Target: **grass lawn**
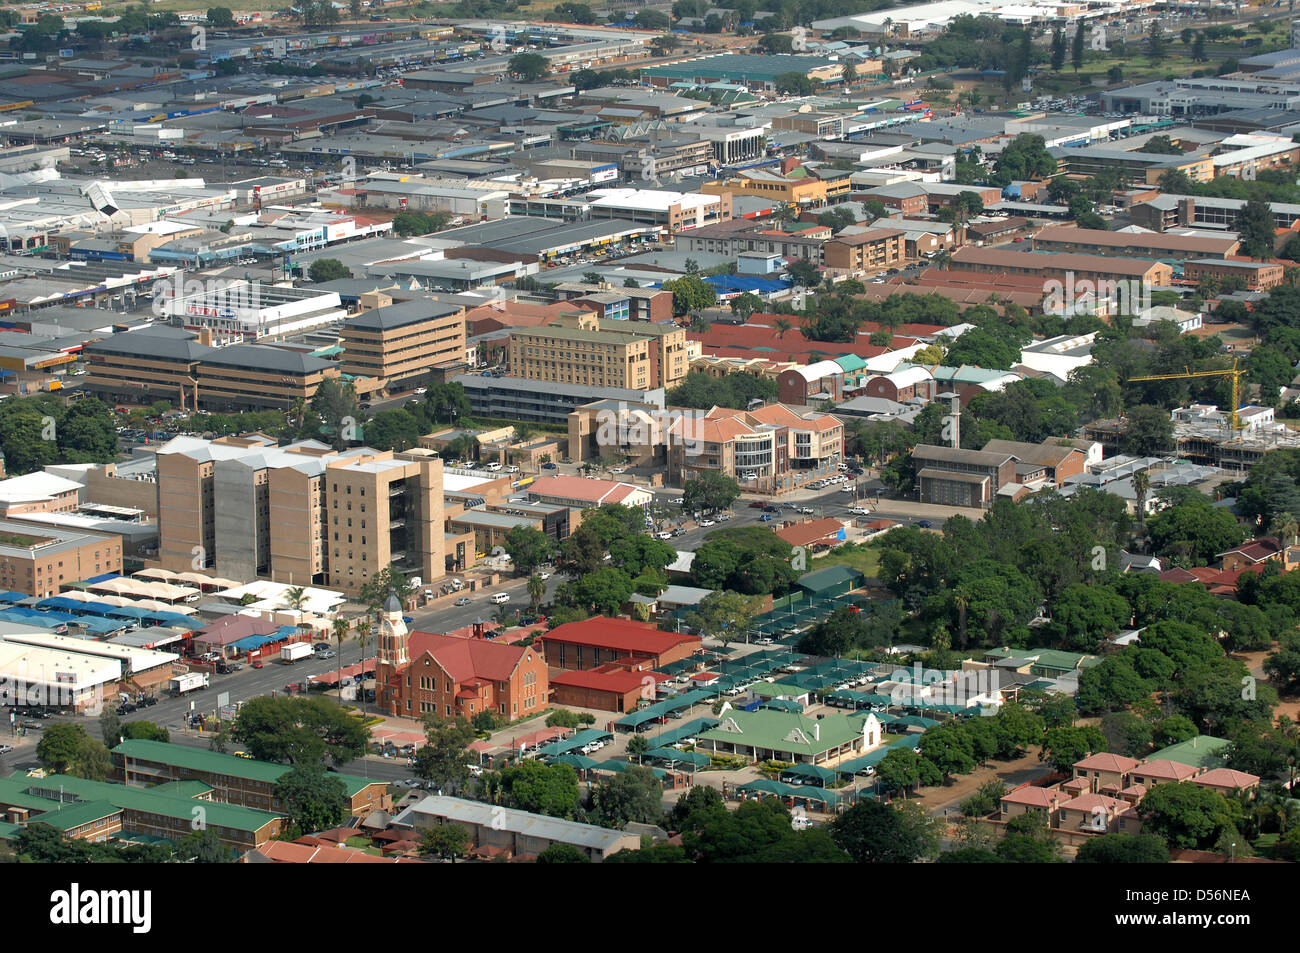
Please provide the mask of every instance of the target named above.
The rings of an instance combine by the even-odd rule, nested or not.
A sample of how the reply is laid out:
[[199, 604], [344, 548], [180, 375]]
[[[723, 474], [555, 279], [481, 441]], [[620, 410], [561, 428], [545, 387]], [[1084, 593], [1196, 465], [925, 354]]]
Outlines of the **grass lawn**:
[[880, 553], [874, 546], [866, 546], [859, 544], [847, 544], [832, 550], [829, 554], [815, 558], [810, 565], [810, 569], [821, 569], [836, 565], [846, 565], [861, 571], [867, 578], [875, 578], [879, 569]]

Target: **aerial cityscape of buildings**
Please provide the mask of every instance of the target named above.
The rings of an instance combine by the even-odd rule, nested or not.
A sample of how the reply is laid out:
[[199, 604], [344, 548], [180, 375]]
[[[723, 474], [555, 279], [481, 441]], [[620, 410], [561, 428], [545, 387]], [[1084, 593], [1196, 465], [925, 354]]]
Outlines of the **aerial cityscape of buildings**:
[[[1291, 3], [1195, 0], [872, 0], [427, 3], [309, 0], [282, 10], [90, 1], [0, 8], [0, 791], [0, 860], [29, 863], [675, 863], [1279, 864], [1300, 861], [1294, 797], [1300, 659], [1300, 229], [1300, 22]], [[1256, 926], [1238, 906], [1204, 923]]]

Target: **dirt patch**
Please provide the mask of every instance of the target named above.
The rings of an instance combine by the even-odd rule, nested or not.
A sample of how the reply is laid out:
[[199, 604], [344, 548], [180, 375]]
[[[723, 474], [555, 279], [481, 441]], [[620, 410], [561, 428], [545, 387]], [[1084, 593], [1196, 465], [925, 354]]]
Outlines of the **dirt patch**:
[[946, 808], [951, 816], [958, 814], [961, 802], [973, 795], [984, 784], [996, 778], [1004, 781], [1009, 789], [1036, 780], [1052, 773], [1051, 765], [1039, 761], [1037, 751], [1031, 751], [1020, 758], [1011, 761], [990, 763], [978, 768], [970, 774], [956, 777], [951, 785], [925, 788], [919, 796], [908, 798], [919, 802], [932, 814], [942, 813]]

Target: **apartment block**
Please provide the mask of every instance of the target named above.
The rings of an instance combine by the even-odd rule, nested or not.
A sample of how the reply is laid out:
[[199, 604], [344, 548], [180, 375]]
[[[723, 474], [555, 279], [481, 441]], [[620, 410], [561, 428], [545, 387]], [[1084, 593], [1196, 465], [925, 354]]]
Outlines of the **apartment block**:
[[350, 318], [342, 325], [340, 336], [344, 351], [341, 363], [342, 374], [378, 379], [387, 389], [400, 390], [404, 385], [423, 380], [433, 365], [464, 358], [466, 343], [465, 308], [422, 299], [366, 310]]
[[602, 322], [591, 311], [562, 315], [560, 325], [521, 329], [511, 333], [509, 356], [511, 376], [535, 380], [641, 390], [675, 386], [688, 372], [686, 330], [675, 325], [620, 322]]
[[894, 266], [905, 259], [905, 234], [901, 229], [884, 228], [871, 229], [853, 234], [840, 234], [825, 243], [823, 253], [826, 267], [854, 275], [876, 272]]
[[1240, 243], [1233, 237], [1209, 238], [1173, 235], [1134, 234], [1061, 225], [1043, 227], [1031, 240], [1033, 250], [1145, 259], [1181, 260], [1189, 258], [1204, 259], [1223, 259], [1238, 253]]
[[1046, 281], [1052, 280], [1077, 288], [1079, 282], [1106, 283], [1097, 287], [1113, 287], [1113, 283], [1121, 281], [1139, 281], [1150, 287], [1167, 287], [1172, 283], [1173, 268], [1162, 261], [1134, 260], [1096, 255], [1070, 253], [1048, 254], [966, 246], [953, 253], [949, 262], [949, 271], [956, 273], [969, 273], [1023, 275]]
[[1266, 291], [1281, 284], [1284, 277], [1284, 269], [1281, 263], [1234, 260], [1199, 259], [1185, 262], [1183, 279], [1192, 282], [1198, 282], [1205, 278], [1220, 280], [1236, 278], [1243, 281], [1247, 291]]
[[355, 594], [375, 573], [390, 565], [429, 581], [446, 574], [441, 460], [421, 450], [398, 454], [361, 447], [339, 452], [311, 440], [280, 447], [260, 438], [224, 438], [214, 441], [181, 437], [158, 450], [159, 566], [176, 571], [209, 567], [222, 576], [245, 582], [261, 577], [297, 585], [322, 585]]

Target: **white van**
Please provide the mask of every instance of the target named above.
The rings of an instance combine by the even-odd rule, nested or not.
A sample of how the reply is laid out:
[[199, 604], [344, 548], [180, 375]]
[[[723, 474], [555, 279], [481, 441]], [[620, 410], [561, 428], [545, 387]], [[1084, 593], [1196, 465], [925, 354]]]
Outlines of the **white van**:
[[510, 598], [509, 594], [502, 592], [492, 595], [491, 601], [496, 604], [504, 604], [509, 602]]

